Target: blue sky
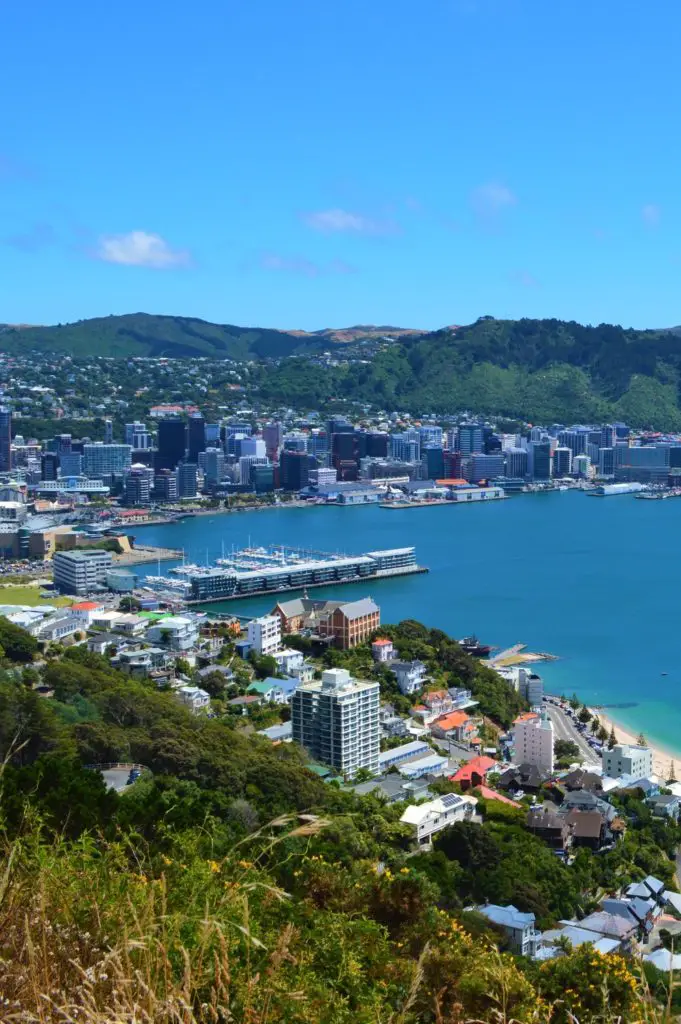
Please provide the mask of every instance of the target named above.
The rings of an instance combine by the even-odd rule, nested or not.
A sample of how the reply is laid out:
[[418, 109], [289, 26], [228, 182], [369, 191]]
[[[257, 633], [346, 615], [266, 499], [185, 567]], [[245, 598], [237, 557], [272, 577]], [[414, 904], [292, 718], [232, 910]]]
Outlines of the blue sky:
[[82, 0], [1, 0], [0, 24], [5, 102], [0, 107], [0, 322], [50, 323], [131, 311], [184, 314], [227, 323], [309, 329], [369, 322], [432, 328], [491, 314], [498, 317], [543, 316], [639, 326], [680, 324], [678, 297], [681, 272], [681, 152], [678, 42], [681, 35], [681, 3], [665, 0], [646, 6], [638, 0], [324, 0], [121, 0], [108, 4]]

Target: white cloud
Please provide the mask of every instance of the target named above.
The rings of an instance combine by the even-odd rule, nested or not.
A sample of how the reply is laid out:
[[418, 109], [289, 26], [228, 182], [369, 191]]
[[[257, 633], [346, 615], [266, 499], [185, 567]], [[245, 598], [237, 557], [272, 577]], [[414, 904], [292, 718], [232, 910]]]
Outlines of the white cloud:
[[648, 227], [656, 227], [659, 225], [661, 217], [661, 210], [659, 205], [650, 203], [644, 205], [641, 210], [641, 216], [644, 224]]
[[101, 236], [95, 254], [95, 258], [107, 262], [123, 265], [144, 267], [158, 269], [170, 269], [187, 266], [192, 262], [188, 250], [175, 249], [159, 235], [141, 230], [134, 230], [126, 234]]
[[479, 217], [485, 219], [492, 219], [496, 217], [506, 209], [517, 204], [517, 197], [509, 187], [499, 182], [490, 182], [481, 185], [474, 189], [470, 198], [472, 208]]
[[335, 233], [348, 233], [372, 235], [394, 234], [400, 231], [399, 225], [393, 220], [372, 218], [356, 212], [347, 211], [339, 208], [327, 209], [329, 210], [302, 212], [300, 216], [304, 223], [312, 229], [326, 234]]

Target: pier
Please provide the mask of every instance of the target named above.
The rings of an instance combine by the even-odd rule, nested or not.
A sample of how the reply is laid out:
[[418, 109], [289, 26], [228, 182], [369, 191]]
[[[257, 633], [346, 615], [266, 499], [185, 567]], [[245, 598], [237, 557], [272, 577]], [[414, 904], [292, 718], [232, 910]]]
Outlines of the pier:
[[510, 647], [499, 652], [487, 660], [486, 664], [491, 668], [502, 667], [508, 667], [526, 664], [531, 664], [546, 661], [551, 661], [558, 660], [558, 656], [543, 652], [536, 653], [527, 651], [527, 644], [518, 643]]

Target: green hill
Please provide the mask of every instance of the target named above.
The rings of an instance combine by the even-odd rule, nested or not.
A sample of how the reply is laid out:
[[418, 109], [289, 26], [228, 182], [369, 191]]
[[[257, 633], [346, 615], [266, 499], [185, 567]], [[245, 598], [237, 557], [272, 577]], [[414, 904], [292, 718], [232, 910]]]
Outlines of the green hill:
[[0, 350], [18, 355], [32, 350], [62, 353], [78, 357], [102, 356], [123, 358], [133, 356], [182, 358], [202, 356], [240, 360], [254, 358], [276, 358], [321, 348], [321, 342], [315, 338], [299, 337], [277, 330], [244, 328], [231, 325], [220, 325], [193, 318], [137, 313], [84, 320], [71, 324], [41, 327], [19, 327], [5, 326], [0, 329]]
[[610, 325], [588, 326], [556, 320], [496, 320], [485, 316], [471, 325], [403, 338], [377, 354], [373, 361], [321, 373], [319, 367], [307, 367], [302, 359], [287, 360], [261, 377], [262, 397], [284, 396], [293, 403], [318, 405], [336, 396], [413, 412], [455, 413], [467, 410], [541, 422], [584, 422], [621, 419], [635, 426], [681, 430], [681, 337], [678, 330], [632, 330]]

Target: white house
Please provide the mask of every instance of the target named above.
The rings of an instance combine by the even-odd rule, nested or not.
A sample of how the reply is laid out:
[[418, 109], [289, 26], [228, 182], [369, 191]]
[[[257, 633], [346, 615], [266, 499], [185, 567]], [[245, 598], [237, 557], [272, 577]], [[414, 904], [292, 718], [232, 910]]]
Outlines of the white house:
[[84, 628], [88, 628], [96, 618], [98, 613], [100, 613], [105, 609], [101, 603], [88, 601], [74, 603], [70, 609], [72, 614], [78, 617], [82, 620]]
[[420, 845], [429, 845], [434, 835], [448, 826], [460, 821], [469, 820], [473, 817], [477, 803], [477, 798], [451, 793], [422, 804], [408, 806], [401, 817], [402, 822], [411, 826], [414, 831], [414, 837]]
[[175, 692], [176, 696], [195, 714], [210, 707], [210, 698], [208, 693], [204, 690], [198, 687], [188, 685], [178, 688]]
[[412, 695], [420, 690], [424, 685], [426, 674], [426, 667], [424, 663], [418, 660], [410, 661], [393, 661], [390, 666], [391, 671], [395, 674], [400, 691], [407, 696]]
[[198, 620], [188, 616], [168, 616], [155, 622], [147, 631], [146, 637], [150, 641], [174, 651], [186, 651], [195, 646], [198, 640], [199, 630]]
[[280, 671], [286, 675], [292, 675], [303, 666], [304, 656], [302, 652], [292, 648], [284, 648], [277, 651], [272, 655], [277, 663]]
[[491, 922], [503, 929], [510, 941], [510, 947], [513, 952], [520, 955], [534, 957], [541, 943], [541, 934], [535, 929], [535, 915], [531, 913], [523, 913], [511, 904], [505, 906], [489, 904], [477, 908], [478, 912], [484, 916]]
[[552, 773], [554, 765], [554, 732], [551, 720], [546, 713], [528, 712], [520, 715], [515, 719], [512, 729], [512, 741], [515, 761], [521, 764], [535, 765], [541, 770]]
[[376, 662], [382, 663], [390, 661], [394, 658], [394, 646], [392, 641], [387, 638], [378, 638], [372, 642], [371, 648], [373, 657]]
[[610, 750], [604, 750], [602, 756], [603, 774], [613, 778], [617, 778], [623, 775], [628, 775], [635, 779], [648, 778], [653, 772], [653, 763], [652, 752], [649, 747], [636, 746], [625, 744], [617, 744]]
[[252, 620], [248, 623], [247, 632], [248, 642], [256, 653], [262, 655], [274, 655], [279, 649], [281, 645], [281, 618], [277, 615], [267, 615]]

